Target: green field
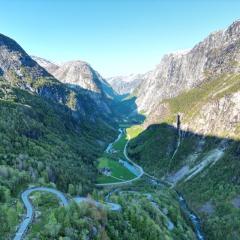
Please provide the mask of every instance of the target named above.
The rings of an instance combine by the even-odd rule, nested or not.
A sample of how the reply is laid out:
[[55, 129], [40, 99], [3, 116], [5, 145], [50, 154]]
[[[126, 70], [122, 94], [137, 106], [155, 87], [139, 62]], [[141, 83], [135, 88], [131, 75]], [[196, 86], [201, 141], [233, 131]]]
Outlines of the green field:
[[98, 169], [106, 167], [110, 169], [112, 173], [112, 175], [111, 176], [99, 175], [97, 179], [98, 184], [99, 183], [108, 183], [119, 182], [128, 180], [132, 179], [136, 176], [126, 168], [119, 163], [117, 159], [121, 159], [126, 160], [126, 159], [123, 152], [124, 152], [124, 148], [128, 140], [128, 139], [135, 138], [138, 134], [142, 132], [142, 127], [138, 125], [129, 128], [128, 127], [126, 131], [118, 141], [113, 144], [113, 150], [112, 154], [104, 153], [101, 158], [98, 159], [99, 163], [98, 165]]
[[129, 128], [127, 128], [127, 135], [129, 140], [134, 138], [138, 136], [143, 130], [143, 127], [140, 125], [136, 125], [134, 126], [133, 126]]
[[118, 182], [129, 180], [135, 177], [136, 176], [123, 166], [117, 161], [106, 157], [103, 157], [99, 159], [99, 163], [98, 168], [102, 168], [106, 167], [110, 169], [112, 173], [112, 177], [110, 176], [105, 176], [103, 175], [98, 177], [98, 183], [103, 183]]
[[97, 179], [97, 183], [101, 184], [108, 183], [123, 182], [121, 181], [116, 179], [110, 176], [100, 175], [99, 175]]

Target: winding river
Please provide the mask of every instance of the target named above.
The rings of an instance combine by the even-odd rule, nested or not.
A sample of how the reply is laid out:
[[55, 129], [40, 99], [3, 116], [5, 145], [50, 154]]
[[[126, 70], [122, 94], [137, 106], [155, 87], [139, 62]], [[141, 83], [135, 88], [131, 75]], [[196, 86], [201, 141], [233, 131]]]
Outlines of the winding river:
[[186, 201], [181, 194], [177, 192], [180, 205], [180, 206], [182, 210], [191, 221], [195, 231], [196, 236], [198, 240], [205, 240], [205, 238], [201, 228], [201, 224], [200, 220], [191, 210], [188, 206]]

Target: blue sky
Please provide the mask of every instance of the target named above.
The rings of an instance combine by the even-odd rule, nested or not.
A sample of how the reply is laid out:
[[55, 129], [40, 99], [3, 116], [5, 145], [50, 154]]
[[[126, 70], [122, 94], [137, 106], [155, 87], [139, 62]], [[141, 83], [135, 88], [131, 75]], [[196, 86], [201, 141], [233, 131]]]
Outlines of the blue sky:
[[224, 28], [240, 17], [240, 1], [234, 0], [111, 0], [0, 0], [0, 32], [15, 39], [28, 53], [49, 59], [58, 62], [80, 59], [88, 62], [105, 77], [111, 76], [145, 72], [154, 68], [164, 54], [181, 49], [187, 49], [192, 47], [213, 31]]

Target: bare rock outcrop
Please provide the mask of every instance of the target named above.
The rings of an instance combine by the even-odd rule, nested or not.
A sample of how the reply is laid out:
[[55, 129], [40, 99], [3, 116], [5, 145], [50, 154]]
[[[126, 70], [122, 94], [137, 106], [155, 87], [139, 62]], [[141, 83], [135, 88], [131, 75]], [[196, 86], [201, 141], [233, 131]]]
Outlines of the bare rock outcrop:
[[198, 86], [204, 82], [210, 81], [219, 74], [240, 72], [240, 21], [236, 21], [225, 30], [215, 32], [211, 34], [205, 39], [190, 50], [165, 55], [158, 66], [152, 71], [148, 75], [140, 85], [137, 90], [137, 102], [139, 111], [143, 111], [149, 114], [152, 109], [164, 99], [174, 97], [178, 95], [182, 92]]

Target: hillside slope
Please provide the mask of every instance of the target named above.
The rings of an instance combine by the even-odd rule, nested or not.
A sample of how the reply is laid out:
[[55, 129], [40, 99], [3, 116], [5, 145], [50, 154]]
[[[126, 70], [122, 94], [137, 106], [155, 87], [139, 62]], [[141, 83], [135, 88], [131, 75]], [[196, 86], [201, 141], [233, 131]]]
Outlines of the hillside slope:
[[147, 78], [140, 84], [136, 91], [138, 98], [137, 102], [139, 110], [148, 113], [152, 111], [155, 107], [155, 112], [158, 105], [163, 99], [174, 97], [178, 95], [182, 92], [198, 86], [204, 82], [209, 81], [224, 73], [234, 73], [240, 71], [240, 21], [236, 21], [227, 28], [227, 29], [215, 32], [211, 34], [201, 42], [196, 45], [190, 50], [173, 53], [164, 56], [158, 66], [154, 70], [149, 73]]
[[[240, 75], [217, 79], [208, 84], [201, 85], [201, 88], [191, 90], [176, 97], [168, 100], [164, 100], [160, 106], [165, 109], [159, 117], [160, 122], [151, 125], [129, 144], [128, 154], [138, 163], [144, 167], [147, 172], [165, 180], [176, 186], [185, 196], [193, 208], [203, 220], [204, 230], [210, 239], [225, 239], [227, 234], [228, 239], [238, 239], [240, 226], [237, 220], [240, 215], [240, 208], [238, 204], [240, 193], [239, 183], [240, 179], [239, 165], [240, 137], [240, 103], [239, 99], [240, 95]], [[181, 122], [179, 131], [175, 119], [178, 113], [179, 114]], [[222, 84], [225, 86], [225, 90], [217, 91], [218, 87]]]
[[65, 105], [72, 109], [75, 117], [88, 119], [93, 122], [97, 120], [105, 122], [113, 122], [114, 117], [111, 109], [110, 102], [106, 101], [104, 96], [101, 93], [82, 88], [83, 87], [68, 86], [62, 83], [55, 78], [43, 68], [34, 61], [15, 41], [3, 35], [0, 35], [0, 74], [9, 82], [13, 85], [32, 92], [44, 97]]
[[104, 80], [100, 74], [96, 71], [87, 63], [79, 60], [66, 62], [61, 64], [57, 65], [45, 59], [33, 56], [33, 59], [37, 62], [58, 80], [64, 83], [70, 84], [74, 86], [78, 86], [86, 90], [97, 93], [102, 97], [102, 101], [107, 100], [103, 97], [114, 99], [118, 97], [110, 85]]
[[[240, 234], [239, 230], [240, 204], [239, 206], [240, 192], [239, 184], [240, 178], [239, 168], [240, 130], [240, 80], [239, 69], [240, 61], [239, 56], [240, 22], [234, 22], [227, 30], [218, 32], [211, 35], [189, 52], [182, 55], [175, 61], [181, 64], [177, 68], [171, 60], [164, 68], [170, 70], [167, 84], [172, 87], [172, 91], [164, 86], [158, 88], [154, 85], [154, 89], [160, 93], [156, 99], [154, 94], [151, 99], [156, 102], [149, 107], [148, 115], [144, 124], [145, 130], [137, 137], [130, 142], [128, 150], [130, 156], [143, 167], [149, 173], [165, 180], [182, 192], [203, 221], [203, 226], [208, 239], [239, 239]], [[191, 59], [200, 61], [202, 55], [198, 56], [199, 50], [208, 56], [204, 61], [200, 72], [195, 77], [189, 68], [184, 73], [182, 69], [188, 58], [194, 50], [196, 55]], [[150, 87], [145, 96], [153, 94]], [[197, 70], [197, 63], [193, 69]], [[210, 70], [207, 75], [205, 69]], [[177, 86], [175, 80], [180, 81]], [[142, 101], [139, 96], [138, 102]], [[151, 100], [148, 99], [144, 104]]]
[[14, 232], [24, 210], [17, 195], [24, 189], [32, 184], [37, 185], [52, 185], [72, 194], [83, 194], [92, 190], [96, 179], [97, 165], [96, 161], [109, 142], [113, 140], [117, 133], [109, 104], [96, 103], [90, 94], [96, 95], [99, 93], [91, 93], [82, 88], [74, 89], [60, 82], [39, 65], [13, 40], [3, 35], [0, 35], [0, 127], [0, 220], [0, 234], [2, 239], [9, 239], [10, 234]]

